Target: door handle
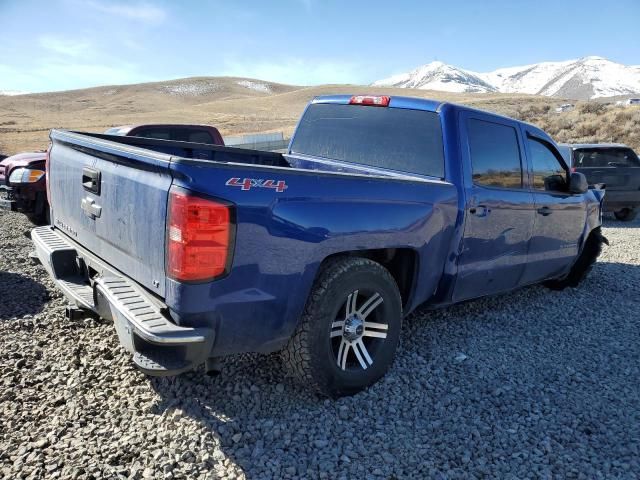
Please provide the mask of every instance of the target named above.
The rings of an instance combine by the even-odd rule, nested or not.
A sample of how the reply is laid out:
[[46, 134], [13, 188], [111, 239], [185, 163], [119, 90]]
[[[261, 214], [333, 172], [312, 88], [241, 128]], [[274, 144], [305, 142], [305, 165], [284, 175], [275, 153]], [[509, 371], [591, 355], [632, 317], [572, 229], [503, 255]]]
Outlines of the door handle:
[[483, 205], [477, 205], [479, 206], [472, 207], [469, 209], [469, 213], [476, 216], [480, 217], [484, 217], [488, 215], [489, 212], [490, 214], [490, 209]]
[[547, 216], [551, 214], [552, 214], [552, 210], [549, 207], [545, 206], [537, 209], [537, 213], [543, 216]]

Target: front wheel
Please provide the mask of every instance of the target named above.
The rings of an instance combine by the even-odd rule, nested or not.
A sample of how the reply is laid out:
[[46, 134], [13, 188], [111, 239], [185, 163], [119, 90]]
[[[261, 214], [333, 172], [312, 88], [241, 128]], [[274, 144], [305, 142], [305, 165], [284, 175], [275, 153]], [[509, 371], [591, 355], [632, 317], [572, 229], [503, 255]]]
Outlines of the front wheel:
[[324, 266], [315, 283], [297, 329], [282, 354], [284, 362], [305, 385], [311, 386], [320, 394], [334, 398], [354, 394], [373, 384], [384, 375], [392, 363], [399, 340], [401, 327], [402, 305], [397, 285], [390, 273], [380, 264], [366, 258], [343, 258], [331, 260]]
[[617, 220], [622, 221], [628, 222], [633, 221], [636, 217], [637, 213], [634, 209], [628, 208], [624, 208], [622, 209], [614, 212], [614, 215]]

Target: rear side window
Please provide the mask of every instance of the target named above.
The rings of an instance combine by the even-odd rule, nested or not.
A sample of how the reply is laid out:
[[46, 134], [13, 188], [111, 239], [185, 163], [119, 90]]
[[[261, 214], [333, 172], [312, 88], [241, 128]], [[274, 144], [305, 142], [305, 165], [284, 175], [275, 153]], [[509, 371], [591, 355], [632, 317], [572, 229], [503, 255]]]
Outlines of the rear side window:
[[156, 139], [167, 140], [171, 140], [171, 135], [169, 130], [161, 129], [146, 129], [137, 132], [132, 136], [138, 137]]
[[444, 174], [444, 161], [441, 126], [438, 114], [434, 112], [395, 108], [330, 104], [311, 104], [300, 122], [290, 150], [295, 153], [336, 160], [362, 165], [443, 178]]
[[475, 119], [469, 119], [468, 124], [468, 137], [472, 168], [473, 181], [476, 185], [505, 188], [522, 188], [522, 171], [520, 151], [516, 131], [513, 127], [501, 124]]
[[188, 139], [186, 141], [195, 143], [214, 144], [213, 140], [211, 136], [208, 132], [200, 130], [196, 130], [194, 131], [190, 131], [188, 135]]
[[574, 151], [574, 161], [573, 166], [578, 168], [619, 167], [640, 167], [640, 161], [632, 149], [624, 148], [593, 148], [591, 149], [579, 149]]
[[566, 187], [566, 172], [552, 151], [543, 143], [533, 138], [529, 138], [529, 149], [531, 153], [531, 157], [533, 172], [533, 187], [536, 189], [551, 191], [563, 191]]
[[166, 140], [179, 141], [197, 143], [214, 144], [212, 137], [206, 130], [187, 128], [175, 127], [177, 128], [156, 128], [144, 129], [135, 133], [134, 136], [139, 137]]

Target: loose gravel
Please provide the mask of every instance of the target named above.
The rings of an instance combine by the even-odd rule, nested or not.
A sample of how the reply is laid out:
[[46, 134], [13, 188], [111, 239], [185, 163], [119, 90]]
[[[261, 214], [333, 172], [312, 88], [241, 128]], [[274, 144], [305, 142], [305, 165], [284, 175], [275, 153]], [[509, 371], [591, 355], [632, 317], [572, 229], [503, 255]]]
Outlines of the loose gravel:
[[128, 355], [120, 348], [111, 323], [89, 319], [70, 321], [64, 318], [65, 302], [41, 267], [30, 262], [29, 222], [16, 213], [0, 213], [0, 475], [4, 478], [428, 478], [638, 478], [640, 474], [640, 223], [607, 222], [604, 232], [611, 242], [586, 282], [578, 288], [557, 292], [535, 287], [434, 312], [420, 310], [404, 323], [401, 348], [389, 375], [366, 392], [336, 401], [320, 399], [286, 377], [277, 356], [243, 355], [226, 360], [223, 375], [211, 378], [198, 371], [169, 379], [148, 378], [133, 368]]

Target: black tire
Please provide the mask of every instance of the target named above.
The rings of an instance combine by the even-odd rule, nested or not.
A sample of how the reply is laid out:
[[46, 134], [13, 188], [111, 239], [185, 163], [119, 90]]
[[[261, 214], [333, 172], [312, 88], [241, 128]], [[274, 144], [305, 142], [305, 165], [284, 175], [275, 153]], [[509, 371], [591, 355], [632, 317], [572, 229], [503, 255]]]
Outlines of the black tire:
[[49, 225], [50, 223], [48, 209], [47, 211], [38, 215], [31, 214], [26, 216], [33, 225], [38, 226]]
[[559, 280], [551, 280], [544, 283], [544, 285], [553, 290], [561, 290], [570, 287], [576, 287], [584, 280], [599, 256], [602, 250], [602, 245], [608, 242], [602, 234], [600, 226], [590, 232], [590, 234], [579, 257], [574, 264], [568, 275], [564, 278]]
[[36, 202], [35, 208], [33, 213], [27, 214], [27, 216], [32, 223], [37, 226], [50, 224], [50, 211], [48, 202], [45, 193], [39, 193]]
[[636, 217], [637, 215], [637, 211], [633, 209], [629, 208], [624, 208], [622, 209], [614, 212], [614, 215], [617, 220], [627, 222], [633, 221]]
[[365, 258], [344, 257], [329, 260], [322, 268], [314, 284], [298, 326], [281, 355], [286, 366], [305, 386], [315, 389], [319, 394], [335, 398], [356, 393], [373, 384], [385, 374], [393, 361], [401, 333], [402, 303], [397, 284], [389, 272], [380, 264]]

